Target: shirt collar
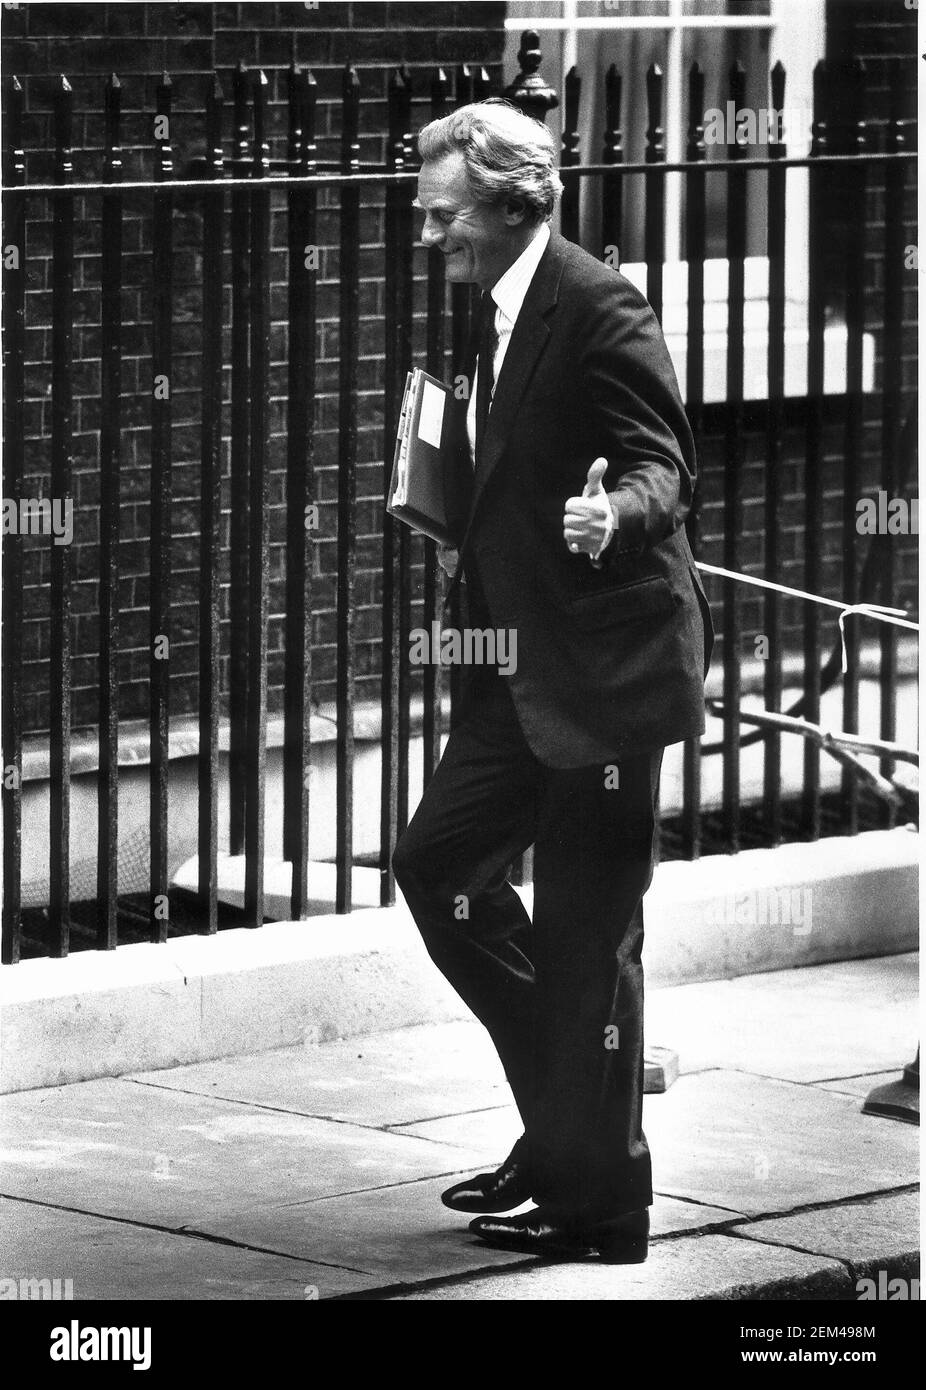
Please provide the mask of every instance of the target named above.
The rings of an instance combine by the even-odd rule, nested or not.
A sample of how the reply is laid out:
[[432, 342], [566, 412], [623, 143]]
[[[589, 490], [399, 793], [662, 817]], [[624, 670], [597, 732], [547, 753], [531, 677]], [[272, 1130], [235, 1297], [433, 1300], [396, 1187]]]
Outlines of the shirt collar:
[[512, 323], [516, 321], [532, 279], [550, 239], [550, 226], [545, 222], [517, 259], [504, 273], [492, 288], [491, 295], [496, 305]]

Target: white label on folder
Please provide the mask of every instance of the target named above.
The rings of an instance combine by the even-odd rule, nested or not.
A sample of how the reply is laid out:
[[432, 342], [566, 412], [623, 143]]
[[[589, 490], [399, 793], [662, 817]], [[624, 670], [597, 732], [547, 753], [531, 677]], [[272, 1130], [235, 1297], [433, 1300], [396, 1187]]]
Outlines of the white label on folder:
[[418, 429], [418, 435], [420, 439], [436, 448], [440, 447], [445, 399], [444, 393], [426, 380], [423, 384], [422, 401]]

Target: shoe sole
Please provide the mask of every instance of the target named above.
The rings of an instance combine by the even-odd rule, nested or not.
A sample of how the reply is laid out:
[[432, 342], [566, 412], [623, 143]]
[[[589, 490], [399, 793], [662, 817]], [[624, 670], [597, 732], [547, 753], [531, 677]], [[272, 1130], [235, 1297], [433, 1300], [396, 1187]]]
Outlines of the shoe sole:
[[515, 1201], [506, 1201], [505, 1206], [481, 1204], [477, 1205], [462, 1205], [455, 1202], [446, 1201], [442, 1196], [442, 1203], [450, 1210], [471, 1215], [498, 1215], [508, 1212], [515, 1211], [526, 1202], [532, 1200], [528, 1195]]

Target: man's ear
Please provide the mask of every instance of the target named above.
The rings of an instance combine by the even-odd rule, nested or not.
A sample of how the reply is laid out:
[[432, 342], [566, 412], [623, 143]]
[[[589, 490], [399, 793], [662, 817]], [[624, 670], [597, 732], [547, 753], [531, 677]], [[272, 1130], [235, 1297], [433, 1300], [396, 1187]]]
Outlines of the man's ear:
[[505, 203], [504, 216], [506, 224], [510, 226], [522, 225], [526, 221], [527, 215], [527, 208], [525, 203], [519, 199], [510, 199]]

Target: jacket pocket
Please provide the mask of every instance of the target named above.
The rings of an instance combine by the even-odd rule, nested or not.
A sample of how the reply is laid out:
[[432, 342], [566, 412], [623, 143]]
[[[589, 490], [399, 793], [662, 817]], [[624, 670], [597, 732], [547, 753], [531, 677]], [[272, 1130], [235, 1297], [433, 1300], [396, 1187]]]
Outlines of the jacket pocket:
[[583, 594], [569, 601], [568, 610], [571, 618], [582, 628], [599, 628], [617, 626], [627, 623], [640, 621], [672, 613], [677, 605], [677, 600], [665, 577], [657, 575]]

